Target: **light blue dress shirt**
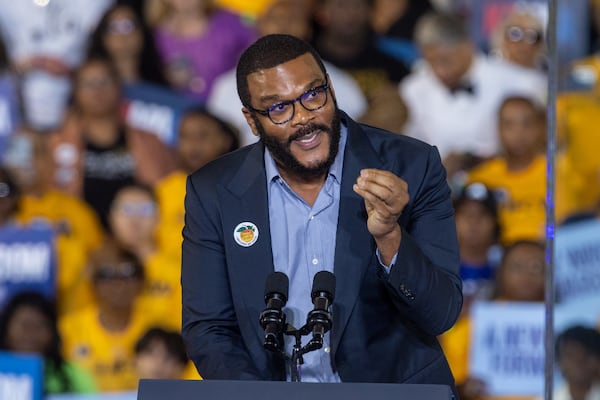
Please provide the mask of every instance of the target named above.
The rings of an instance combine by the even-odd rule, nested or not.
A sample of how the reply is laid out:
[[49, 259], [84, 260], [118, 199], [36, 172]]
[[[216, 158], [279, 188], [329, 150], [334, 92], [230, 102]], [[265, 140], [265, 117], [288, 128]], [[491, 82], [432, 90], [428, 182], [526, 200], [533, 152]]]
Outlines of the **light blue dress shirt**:
[[[347, 128], [342, 124], [339, 151], [315, 202], [312, 207], [293, 191], [280, 175], [275, 163], [269, 152], [265, 151], [265, 163], [267, 179], [271, 236], [274, 266], [275, 270], [286, 274], [289, 279], [289, 292], [287, 304], [284, 309], [288, 323], [299, 330], [306, 322], [307, 315], [313, 308], [311, 293], [313, 278], [317, 272], [324, 270], [334, 273], [334, 259], [344, 152], [347, 138]], [[330, 332], [325, 335], [323, 348], [307, 353], [303, 356], [304, 362], [301, 366], [301, 382], [341, 382], [339, 375], [332, 370], [330, 351]], [[295, 338], [285, 335], [286, 355], [291, 356]], [[303, 347], [313, 336], [309, 334], [301, 339]], [[290, 366], [288, 361], [287, 370], [287, 379], [291, 381]]]

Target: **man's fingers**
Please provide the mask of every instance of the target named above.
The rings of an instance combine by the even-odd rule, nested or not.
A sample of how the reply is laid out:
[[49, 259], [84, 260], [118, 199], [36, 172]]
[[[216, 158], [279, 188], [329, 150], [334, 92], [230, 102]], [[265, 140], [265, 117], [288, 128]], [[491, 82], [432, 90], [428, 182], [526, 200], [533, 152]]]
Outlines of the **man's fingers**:
[[390, 187], [382, 185], [378, 182], [361, 177], [357, 178], [357, 186], [366, 193], [367, 193], [386, 203], [388, 203], [393, 195], [393, 191]]
[[356, 184], [364, 193], [368, 193], [378, 200], [392, 209], [402, 208], [408, 200], [408, 186], [406, 182], [389, 171], [385, 171], [373, 169], [364, 169], [358, 178]]
[[353, 187], [355, 192], [359, 194], [364, 200], [372, 206], [375, 207], [380, 208], [385, 206], [386, 205], [384, 201], [379, 197], [373, 193], [372, 192], [360, 187], [357, 183]]
[[407, 183], [402, 179], [389, 171], [373, 169], [363, 169], [361, 171], [359, 179], [361, 178], [368, 182], [371, 182], [384, 187], [388, 188], [391, 192], [403, 191], [407, 191], [408, 187]]

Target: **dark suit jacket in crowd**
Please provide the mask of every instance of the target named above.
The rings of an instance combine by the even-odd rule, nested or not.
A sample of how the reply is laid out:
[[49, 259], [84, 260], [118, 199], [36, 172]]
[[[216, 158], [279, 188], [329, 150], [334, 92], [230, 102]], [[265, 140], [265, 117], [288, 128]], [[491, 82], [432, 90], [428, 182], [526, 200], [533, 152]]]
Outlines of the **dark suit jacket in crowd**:
[[[462, 305], [459, 259], [453, 212], [446, 176], [436, 149], [420, 141], [358, 124], [342, 113], [342, 121], [348, 128], [348, 138], [345, 150], [335, 253], [336, 296], [332, 306], [331, 350], [333, 366], [344, 382], [387, 382], [445, 384], [453, 386], [454, 381], [436, 337], [454, 324]], [[259, 314], [265, 308], [264, 293], [266, 277], [274, 271], [272, 253], [263, 144], [259, 142], [218, 159], [190, 176], [187, 183], [185, 228], [182, 253], [183, 333], [191, 357], [204, 379], [228, 379], [285, 380], [286, 373], [283, 361], [263, 348], [264, 332], [259, 323]], [[402, 230], [402, 238], [396, 262], [388, 277], [378, 262], [375, 243], [367, 228], [367, 217], [363, 199], [351, 190], [362, 168], [374, 168], [392, 171], [408, 183], [410, 199], [399, 220]], [[241, 247], [234, 239], [234, 227], [245, 221], [255, 224], [259, 232], [258, 240], [251, 247]]]

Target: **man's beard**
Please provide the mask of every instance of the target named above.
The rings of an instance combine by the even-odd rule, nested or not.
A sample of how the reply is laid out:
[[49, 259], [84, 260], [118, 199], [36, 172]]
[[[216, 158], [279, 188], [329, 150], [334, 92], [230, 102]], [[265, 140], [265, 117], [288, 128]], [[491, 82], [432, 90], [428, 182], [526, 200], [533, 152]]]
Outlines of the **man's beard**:
[[[327, 173], [334, 162], [339, 150], [339, 145], [341, 134], [341, 126], [339, 109], [336, 107], [332, 120], [329, 127], [325, 125], [311, 123], [299, 129], [289, 138], [283, 143], [274, 137], [267, 134], [263, 126], [257, 118], [253, 116], [255, 124], [261, 139], [277, 164], [286, 171], [291, 173], [305, 180], [309, 180], [320, 177]], [[290, 148], [293, 141], [319, 130], [325, 134], [329, 135], [330, 140], [328, 157], [324, 160], [316, 164], [307, 166], [301, 164], [295, 156], [291, 152]]]

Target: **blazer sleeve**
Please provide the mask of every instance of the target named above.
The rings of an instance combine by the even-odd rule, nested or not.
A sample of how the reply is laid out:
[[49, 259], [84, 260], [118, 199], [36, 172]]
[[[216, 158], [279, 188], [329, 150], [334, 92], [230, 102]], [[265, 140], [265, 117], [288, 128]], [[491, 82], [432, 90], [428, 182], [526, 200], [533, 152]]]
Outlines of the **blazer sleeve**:
[[387, 286], [396, 307], [404, 317], [410, 320], [423, 331], [431, 335], [439, 335], [452, 327], [459, 315], [462, 305], [462, 287], [459, 271], [459, 258], [453, 207], [451, 201], [449, 188], [447, 184], [446, 175], [436, 148], [431, 146], [421, 183], [415, 180], [409, 190], [412, 194], [411, 206], [408, 211], [408, 223], [402, 224], [402, 237], [395, 264], [387, 277]]
[[215, 192], [200, 196], [196, 188], [197, 182], [193, 176], [187, 179], [185, 203], [185, 225], [183, 233], [181, 276], [183, 309], [182, 314], [182, 334], [187, 346], [188, 353], [202, 377], [208, 379], [256, 380], [261, 378], [242, 340], [231, 294], [223, 243], [223, 235], [220, 227], [218, 203]]

